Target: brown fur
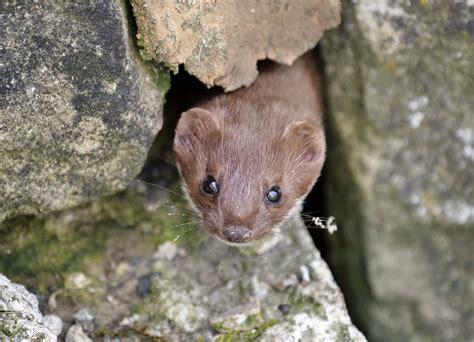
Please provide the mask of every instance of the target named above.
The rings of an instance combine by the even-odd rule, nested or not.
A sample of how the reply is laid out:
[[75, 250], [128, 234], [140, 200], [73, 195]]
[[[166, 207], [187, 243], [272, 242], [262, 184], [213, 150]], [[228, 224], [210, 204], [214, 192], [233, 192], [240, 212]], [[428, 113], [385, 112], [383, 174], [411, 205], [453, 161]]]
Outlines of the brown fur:
[[[226, 241], [223, 231], [228, 227], [244, 227], [250, 231], [250, 236], [240, 243], [253, 241], [261, 238], [274, 227], [280, 224], [308, 193], [319, 176], [325, 157], [325, 141], [322, 123], [319, 76], [314, 66], [311, 55], [307, 54], [298, 60], [290, 67], [269, 63], [263, 67], [257, 80], [248, 88], [217, 96], [201, 103], [198, 108], [193, 108], [183, 113], [176, 130], [174, 147], [180, 171], [190, 198], [201, 214], [207, 231]], [[202, 189], [202, 183], [207, 175], [213, 175], [221, 187], [217, 197], [207, 196]], [[272, 186], [280, 186], [282, 193], [280, 204], [272, 204], [265, 201], [265, 195]]]

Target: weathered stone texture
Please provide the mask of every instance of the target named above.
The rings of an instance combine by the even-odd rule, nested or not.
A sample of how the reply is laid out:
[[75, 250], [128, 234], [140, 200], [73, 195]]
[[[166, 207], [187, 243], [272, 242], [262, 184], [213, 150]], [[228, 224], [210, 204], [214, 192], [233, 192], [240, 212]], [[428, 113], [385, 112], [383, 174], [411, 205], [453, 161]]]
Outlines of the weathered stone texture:
[[182, 63], [187, 71], [208, 85], [219, 85], [229, 91], [252, 83], [257, 76], [256, 61], [268, 58], [281, 63], [290, 64], [298, 57], [315, 46], [325, 30], [337, 26], [340, 19], [340, 0], [306, 1], [308, 0], [220, 1], [194, 0], [182, 1], [134, 0], [132, 3], [139, 30], [139, 38], [148, 53], [158, 61], [166, 64], [175, 70]]
[[141, 170], [148, 149], [161, 125], [161, 109], [164, 89], [157, 89], [160, 74], [147, 73], [132, 45], [122, 1], [7, 1], [1, 1], [1, 39], [3, 47], [2, 63], [0, 69], [0, 220], [10, 214], [43, 212], [67, 207], [92, 198], [99, 194], [119, 190]]
[[474, 3], [470, 1], [373, 1], [343, 2], [343, 23], [339, 29], [329, 34], [322, 44], [328, 84], [329, 124], [329, 149], [327, 167], [329, 210], [339, 219], [340, 233], [333, 238], [334, 253], [331, 257], [355, 314], [355, 318], [374, 340], [394, 341], [407, 340], [425, 340], [464, 341], [474, 339], [474, 253], [474, 96]]
[[0, 233], [5, 237], [0, 242], [0, 269], [16, 280], [35, 288], [46, 300], [48, 310], [60, 316], [69, 328], [66, 337], [96, 340], [122, 339], [190, 341], [365, 341], [364, 337], [353, 325], [347, 313], [343, 298], [326, 264], [321, 258], [310, 237], [297, 217], [290, 219], [284, 229], [259, 246], [242, 249], [227, 246], [207, 235], [181, 201], [171, 201], [167, 193], [141, 184], [125, 193], [94, 201], [89, 205], [40, 218], [17, 218], [0, 225]]
[[0, 273], [0, 340], [4, 341], [9, 339], [18, 340], [28, 340], [57, 341], [57, 336], [61, 333], [62, 325], [62, 321], [55, 315], [43, 316], [39, 310], [37, 297], [26, 290], [24, 286], [13, 283], [7, 278]]

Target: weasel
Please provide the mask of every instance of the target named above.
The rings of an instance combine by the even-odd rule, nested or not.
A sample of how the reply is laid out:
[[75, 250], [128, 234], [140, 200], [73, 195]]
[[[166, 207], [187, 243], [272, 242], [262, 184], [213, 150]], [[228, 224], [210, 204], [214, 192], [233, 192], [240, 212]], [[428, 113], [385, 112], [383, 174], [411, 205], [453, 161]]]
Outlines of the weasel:
[[306, 54], [289, 67], [269, 62], [262, 67], [256, 80], [251, 86], [229, 93], [224, 93], [203, 101], [199, 105], [184, 112], [177, 125], [173, 148], [175, 152], [178, 169], [183, 180], [185, 192], [199, 213], [208, 232], [227, 243], [241, 245], [258, 240], [277, 227], [297, 211], [301, 211], [301, 204], [319, 176], [324, 162], [326, 146], [322, 120], [322, 106], [320, 92], [320, 78], [310, 54]]

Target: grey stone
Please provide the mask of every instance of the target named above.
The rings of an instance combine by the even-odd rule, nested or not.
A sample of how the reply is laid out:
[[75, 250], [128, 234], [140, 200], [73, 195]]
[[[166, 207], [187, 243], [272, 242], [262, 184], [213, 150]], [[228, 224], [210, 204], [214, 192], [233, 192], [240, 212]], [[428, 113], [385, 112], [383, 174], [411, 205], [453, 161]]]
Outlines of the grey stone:
[[168, 72], [156, 70], [141, 61], [131, 38], [124, 9], [125, 1], [12, 1], [2, 1], [0, 28], [3, 52], [0, 70], [0, 220], [8, 215], [41, 213], [72, 206], [100, 195], [122, 189], [140, 171], [149, 148], [161, 126], [162, 95], [166, 92]]
[[76, 324], [72, 326], [71, 326], [68, 331], [66, 335], [65, 341], [68, 342], [92, 342], [92, 340], [84, 331], [81, 325]]
[[62, 322], [61, 318], [56, 315], [45, 315], [43, 318], [43, 325], [49, 329], [54, 335], [58, 336], [61, 334], [63, 326], [63, 322]]
[[267, 0], [255, 1], [251, 0], [231, 1], [171, 1], [135, 0], [132, 2], [139, 31], [139, 40], [150, 56], [176, 70], [181, 63], [187, 71], [209, 86], [220, 85], [228, 91], [251, 84], [257, 76], [256, 62], [267, 58], [281, 63], [290, 64], [298, 57], [315, 46], [325, 30], [337, 26], [340, 20], [340, 0], [309, 1], [305, 0]]
[[60, 318], [54, 315], [50, 315], [43, 317], [38, 307], [38, 302], [37, 298], [26, 290], [24, 286], [13, 283], [7, 278], [0, 273], [0, 338], [19, 340], [31, 340], [56, 341], [62, 329], [62, 322]]
[[93, 320], [94, 319], [94, 315], [90, 312], [89, 308], [83, 308], [74, 314], [74, 319], [79, 322], [88, 322]]
[[370, 339], [387, 341], [418, 340], [465, 341], [474, 339], [474, 308], [472, 303], [474, 283], [474, 118], [474, 43], [470, 29], [474, 11], [474, 3], [470, 1], [371, 1], [343, 2], [343, 23], [340, 28], [326, 36], [322, 45], [328, 83], [328, 141], [327, 180], [328, 208], [338, 221], [341, 233], [331, 238], [334, 253], [330, 256], [339, 277], [346, 280], [342, 285], [354, 314], [353, 318], [367, 332]]

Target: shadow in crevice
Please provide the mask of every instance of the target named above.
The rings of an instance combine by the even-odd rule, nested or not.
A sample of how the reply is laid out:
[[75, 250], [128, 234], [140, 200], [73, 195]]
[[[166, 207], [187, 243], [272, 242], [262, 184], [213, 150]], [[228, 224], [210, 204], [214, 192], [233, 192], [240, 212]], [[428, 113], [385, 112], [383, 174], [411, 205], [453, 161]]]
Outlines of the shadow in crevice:
[[[348, 149], [338, 133], [331, 114], [332, 109], [328, 99], [328, 79], [324, 72], [324, 63], [320, 51], [316, 48], [318, 63], [321, 71], [323, 100], [325, 111], [325, 129], [327, 145], [327, 152], [326, 161], [320, 178], [307, 198], [304, 208], [304, 212], [310, 212], [314, 216], [326, 217], [334, 216], [339, 230], [332, 235], [326, 230], [316, 228], [310, 225], [309, 231], [324, 260], [328, 263], [332, 273], [344, 296], [351, 321], [368, 337], [368, 311], [367, 306], [372, 299], [370, 287], [368, 281], [365, 259], [364, 236], [362, 228], [364, 217], [362, 217], [361, 196], [358, 192], [358, 187], [350, 174], [346, 175], [343, 173], [350, 170], [347, 153]], [[363, 107], [357, 109], [362, 111]]]
[[[325, 162], [320, 177], [307, 197], [304, 204], [303, 213], [316, 217], [326, 218], [330, 216], [326, 203], [325, 189], [325, 185], [327, 182], [327, 162]], [[329, 239], [329, 234], [327, 230], [316, 227], [314, 223], [307, 223], [308, 230], [315, 244], [324, 260], [329, 263], [328, 259], [330, 248]], [[327, 147], [331, 145], [329, 139], [327, 130], [328, 130], [327, 114], [328, 108], [327, 97], [325, 93], [325, 78], [322, 58], [319, 46], [317, 46], [314, 54], [319, 71], [320, 71], [323, 106], [325, 110], [324, 117], [324, 123], [327, 143]], [[331, 148], [327, 148], [327, 159], [331, 152]]]
[[181, 65], [178, 73], [171, 76], [171, 86], [166, 95], [166, 99], [163, 111], [163, 125], [149, 151], [145, 165], [138, 177], [140, 179], [150, 182], [156, 183], [162, 186], [166, 186], [177, 182], [179, 178], [174, 157], [173, 146], [174, 132], [180, 117], [181, 113], [190, 108], [201, 100], [221, 91], [217, 88], [213, 88], [209, 89], [202, 83], [193, 76], [187, 73]]

